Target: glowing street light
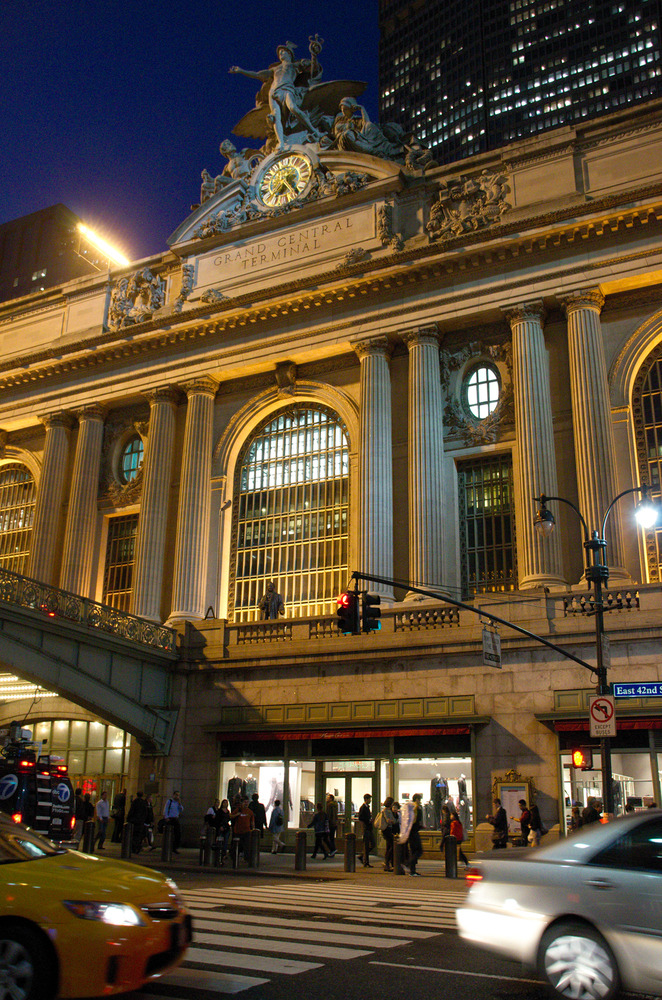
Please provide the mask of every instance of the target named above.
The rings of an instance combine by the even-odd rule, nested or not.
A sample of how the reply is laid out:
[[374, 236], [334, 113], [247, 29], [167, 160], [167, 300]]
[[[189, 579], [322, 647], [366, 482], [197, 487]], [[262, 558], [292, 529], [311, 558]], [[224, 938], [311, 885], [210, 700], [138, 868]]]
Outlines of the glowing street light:
[[80, 222], [77, 227], [78, 231], [85, 240], [87, 242], [97, 250], [111, 263], [124, 266], [129, 264], [130, 262], [123, 254], [109, 243], [93, 230]]

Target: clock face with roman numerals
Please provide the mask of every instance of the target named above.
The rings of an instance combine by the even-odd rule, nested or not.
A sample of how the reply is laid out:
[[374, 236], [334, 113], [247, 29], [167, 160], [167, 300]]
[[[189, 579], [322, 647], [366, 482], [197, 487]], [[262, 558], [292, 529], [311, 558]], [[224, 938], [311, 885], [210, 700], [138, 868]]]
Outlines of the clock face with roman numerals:
[[265, 206], [272, 208], [283, 206], [299, 198], [307, 188], [313, 175], [313, 166], [308, 157], [300, 153], [289, 153], [278, 158], [267, 167], [258, 180], [257, 189], [258, 196]]

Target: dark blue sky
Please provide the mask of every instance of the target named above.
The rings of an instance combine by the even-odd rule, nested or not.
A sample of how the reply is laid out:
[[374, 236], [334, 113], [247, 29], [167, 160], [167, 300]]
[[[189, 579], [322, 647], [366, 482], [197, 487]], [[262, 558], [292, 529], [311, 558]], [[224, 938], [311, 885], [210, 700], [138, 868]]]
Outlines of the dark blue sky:
[[295, 41], [298, 57], [308, 57], [308, 37], [317, 31], [325, 43], [320, 59], [325, 79], [359, 79], [369, 84], [362, 100], [373, 119], [377, 118], [378, 0], [285, 0], [284, 4], [269, 0], [177, 0], [1, 0], [0, 11], [0, 105], [4, 127], [4, 148], [0, 161], [0, 223], [61, 201], [134, 259], [165, 249], [167, 239], [198, 200], [202, 167], [219, 174], [225, 162], [217, 148], [243, 114], [253, 106], [259, 83], [227, 72], [231, 64], [258, 71], [274, 61], [277, 43]]

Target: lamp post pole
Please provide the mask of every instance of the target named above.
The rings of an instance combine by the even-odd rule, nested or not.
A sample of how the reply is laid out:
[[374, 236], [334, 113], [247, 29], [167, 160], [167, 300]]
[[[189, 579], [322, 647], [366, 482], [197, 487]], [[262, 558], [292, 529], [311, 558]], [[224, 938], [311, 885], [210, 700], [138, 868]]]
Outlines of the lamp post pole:
[[[650, 527], [657, 516], [657, 508], [650, 502], [648, 484], [622, 491], [610, 503], [603, 518], [601, 533], [596, 530], [589, 532], [584, 518], [574, 503], [562, 497], [549, 497], [542, 494], [534, 499], [540, 506], [534, 522], [543, 534], [549, 534], [554, 527], [554, 519], [546, 504], [551, 500], [561, 502], [571, 507], [578, 516], [584, 530], [584, 548], [586, 552], [585, 569], [585, 579], [592, 585], [595, 620], [596, 664], [595, 673], [597, 678], [596, 694], [605, 695], [611, 694], [607, 674], [609, 664], [608, 641], [604, 628], [603, 584], [608, 583], [609, 571], [606, 559], [606, 544], [605, 533], [607, 520], [615, 504], [625, 495], [642, 492], [642, 500], [637, 511], [638, 515], [652, 511], [652, 521], [641, 522]], [[601, 737], [600, 741], [601, 755], [602, 791], [603, 811], [609, 815], [613, 814], [614, 803], [611, 752], [611, 737]]]

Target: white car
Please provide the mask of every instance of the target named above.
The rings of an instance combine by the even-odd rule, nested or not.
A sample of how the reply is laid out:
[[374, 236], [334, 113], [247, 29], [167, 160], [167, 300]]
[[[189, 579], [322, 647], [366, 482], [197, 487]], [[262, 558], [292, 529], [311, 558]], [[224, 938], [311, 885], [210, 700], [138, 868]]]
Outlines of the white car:
[[499, 857], [487, 858], [466, 874], [471, 886], [464, 906], [457, 910], [457, 922], [461, 938], [535, 968], [555, 996], [580, 1000], [612, 1000], [621, 989], [662, 996], [662, 810], [647, 810], [604, 824], [594, 823], [545, 848], [524, 853], [498, 852]]

